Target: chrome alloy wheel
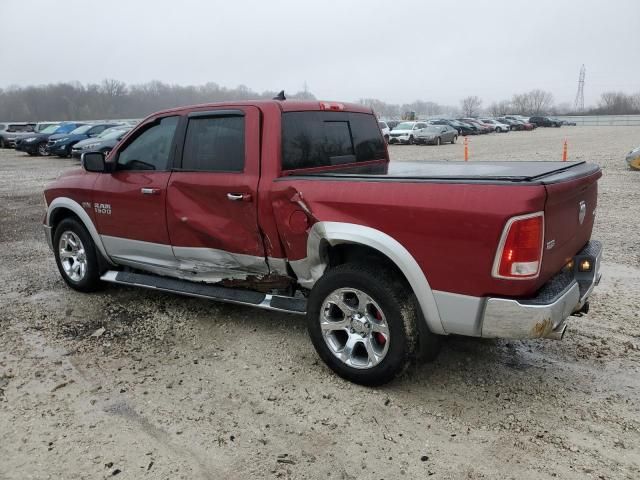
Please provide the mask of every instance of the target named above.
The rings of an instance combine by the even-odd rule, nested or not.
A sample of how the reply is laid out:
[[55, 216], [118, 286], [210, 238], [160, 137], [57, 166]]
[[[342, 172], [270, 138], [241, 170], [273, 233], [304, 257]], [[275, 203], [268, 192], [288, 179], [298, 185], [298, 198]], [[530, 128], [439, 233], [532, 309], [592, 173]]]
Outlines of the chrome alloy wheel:
[[58, 245], [60, 262], [67, 277], [74, 282], [78, 282], [83, 279], [87, 271], [88, 263], [84, 247], [80, 239], [77, 234], [71, 231], [64, 231], [61, 236]]
[[385, 357], [388, 351], [390, 342], [389, 328], [383, 311], [375, 301], [365, 293], [357, 289], [349, 288], [341, 288], [334, 291], [324, 300], [320, 313], [320, 325], [323, 337], [328, 347], [335, 356], [348, 366], [360, 369], [372, 368], [381, 362]]

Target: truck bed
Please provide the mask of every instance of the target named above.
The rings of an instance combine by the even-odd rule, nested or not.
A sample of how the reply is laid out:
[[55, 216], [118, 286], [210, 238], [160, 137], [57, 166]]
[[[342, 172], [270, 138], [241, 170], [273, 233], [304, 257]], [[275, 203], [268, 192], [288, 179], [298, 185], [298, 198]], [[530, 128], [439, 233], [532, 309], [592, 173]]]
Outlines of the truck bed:
[[307, 173], [298, 176], [328, 177], [334, 179], [341, 178], [371, 180], [422, 181], [464, 183], [524, 183], [532, 185], [545, 185], [577, 179], [594, 173], [599, 169], [596, 165], [583, 162], [498, 161], [465, 162], [431, 161], [415, 161], [403, 162], [391, 162], [387, 165], [377, 165], [336, 169]]

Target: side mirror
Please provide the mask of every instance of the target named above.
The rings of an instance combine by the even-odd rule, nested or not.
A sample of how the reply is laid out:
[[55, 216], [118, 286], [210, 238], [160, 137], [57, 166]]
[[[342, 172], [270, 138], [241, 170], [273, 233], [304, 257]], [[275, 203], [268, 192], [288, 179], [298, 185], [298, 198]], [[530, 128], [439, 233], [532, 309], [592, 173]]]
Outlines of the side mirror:
[[102, 152], [89, 152], [81, 154], [81, 164], [85, 170], [89, 172], [93, 172], [102, 173], [106, 171], [106, 167], [105, 156]]

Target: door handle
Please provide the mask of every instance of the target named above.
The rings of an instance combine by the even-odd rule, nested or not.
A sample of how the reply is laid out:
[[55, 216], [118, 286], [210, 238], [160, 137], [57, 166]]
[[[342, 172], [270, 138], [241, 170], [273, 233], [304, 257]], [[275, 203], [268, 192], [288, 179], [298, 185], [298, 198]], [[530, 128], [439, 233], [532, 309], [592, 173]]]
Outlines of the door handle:
[[250, 202], [252, 199], [251, 194], [230, 193], [227, 193], [227, 196], [228, 200], [233, 201], [239, 201]]
[[141, 188], [140, 192], [144, 195], [156, 195], [160, 194], [160, 189], [158, 188]]

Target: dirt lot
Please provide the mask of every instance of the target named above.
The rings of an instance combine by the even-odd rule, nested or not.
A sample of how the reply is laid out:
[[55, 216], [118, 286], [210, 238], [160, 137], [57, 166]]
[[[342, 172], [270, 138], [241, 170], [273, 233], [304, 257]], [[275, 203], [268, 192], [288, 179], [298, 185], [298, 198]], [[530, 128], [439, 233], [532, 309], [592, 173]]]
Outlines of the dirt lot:
[[[495, 341], [449, 338], [436, 362], [418, 367], [387, 387], [372, 390], [346, 383], [329, 372], [316, 356], [305, 333], [304, 318], [126, 288], [110, 287], [100, 294], [84, 295], [65, 288], [42, 236], [42, 187], [61, 171], [76, 166], [72, 160], [33, 158], [4, 149], [0, 156], [0, 479], [158, 478], [165, 479], [325, 478], [350, 479], [446, 478], [581, 479], [640, 479], [640, 319], [636, 303], [640, 285], [638, 206], [640, 202], [640, 173], [626, 170], [623, 155], [640, 141], [639, 127], [572, 127], [476, 137], [470, 139], [471, 161], [483, 159], [559, 160], [564, 136], [568, 138], [570, 159], [589, 159], [604, 168], [595, 236], [605, 243], [604, 279], [594, 295], [590, 315], [572, 319], [564, 341]], [[441, 146], [399, 146], [390, 148], [392, 159], [462, 159], [462, 144]], [[102, 336], [91, 335], [104, 326]]]

